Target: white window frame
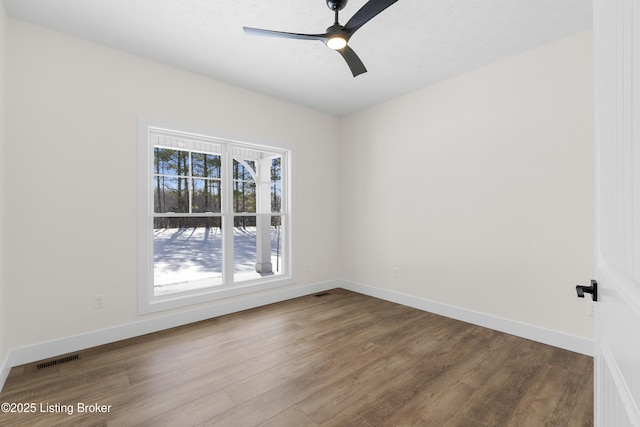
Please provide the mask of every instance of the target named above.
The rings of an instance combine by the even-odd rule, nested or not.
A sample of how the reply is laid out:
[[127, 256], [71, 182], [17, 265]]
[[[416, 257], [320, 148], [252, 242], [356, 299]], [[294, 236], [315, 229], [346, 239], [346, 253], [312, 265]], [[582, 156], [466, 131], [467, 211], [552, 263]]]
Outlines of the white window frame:
[[[229, 138], [214, 137], [210, 131], [190, 128], [181, 125], [169, 124], [144, 118], [138, 118], [138, 153], [137, 157], [138, 189], [138, 309], [141, 315], [265, 290], [293, 284], [293, 246], [292, 190], [291, 149], [244, 142]], [[160, 296], [154, 295], [154, 241], [153, 224], [154, 218], [153, 171], [154, 142], [151, 136], [155, 131], [210, 142], [221, 146], [222, 156], [222, 211], [221, 216], [223, 235], [223, 284], [200, 289]], [[269, 151], [282, 156], [282, 195], [281, 212], [270, 214], [259, 213], [247, 214], [256, 217], [263, 215], [280, 216], [286, 225], [282, 243], [283, 251], [281, 274], [234, 283], [234, 240], [233, 233], [234, 217], [243, 214], [233, 213], [232, 170], [234, 148]]]

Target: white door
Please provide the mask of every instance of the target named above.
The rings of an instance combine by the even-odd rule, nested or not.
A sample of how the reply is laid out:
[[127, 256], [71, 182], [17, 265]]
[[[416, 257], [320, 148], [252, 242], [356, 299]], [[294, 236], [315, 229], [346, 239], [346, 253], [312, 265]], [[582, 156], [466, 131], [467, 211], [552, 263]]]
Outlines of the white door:
[[640, 0], [594, 0], [595, 82], [596, 195], [596, 277], [598, 284], [598, 298], [595, 322], [595, 424], [601, 427], [640, 426], [640, 142]]

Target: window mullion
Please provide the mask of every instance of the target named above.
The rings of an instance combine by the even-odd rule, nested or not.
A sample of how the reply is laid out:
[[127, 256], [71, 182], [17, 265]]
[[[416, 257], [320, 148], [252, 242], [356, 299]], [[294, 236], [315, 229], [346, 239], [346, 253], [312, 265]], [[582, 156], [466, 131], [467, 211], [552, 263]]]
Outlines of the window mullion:
[[222, 204], [223, 238], [223, 280], [225, 285], [232, 285], [234, 273], [234, 238], [233, 191], [233, 164], [232, 147], [229, 145], [225, 145], [223, 155], [222, 185], [223, 195], [221, 198]]
[[194, 184], [193, 173], [193, 164], [192, 153], [191, 148], [188, 153], [189, 155], [189, 165], [187, 183], [189, 189], [188, 194], [188, 204], [189, 202], [188, 211], [190, 215], [192, 213], [193, 199], [193, 188]]

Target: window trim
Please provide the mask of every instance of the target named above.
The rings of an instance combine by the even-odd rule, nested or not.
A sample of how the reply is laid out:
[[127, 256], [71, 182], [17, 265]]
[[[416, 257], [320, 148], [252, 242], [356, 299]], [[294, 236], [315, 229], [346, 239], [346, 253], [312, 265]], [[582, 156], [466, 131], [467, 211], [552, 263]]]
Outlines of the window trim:
[[[237, 138], [230, 138], [226, 136], [213, 136], [216, 132], [139, 117], [138, 122], [137, 164], [138, 224], [137, 240], [138, 244], [138, 314], [147, 314], [262, 291], [293, 284], [293, 240], [294, 226], [292, 206], [293, 188], [292, 149], [281, 144], [277, 147], [242, 141]], [[153, 288], [154, 267], [153, 254], [153, 224], [154, 212], [152, 183], [153, 179], [153, 151], [154, 145], [150, 138], [152, 131], [163, 131], [216, 142], [223, 147], [223, 164], [233, 164], [233, 147], [243, 147], [248, 149], [269, 151], [282, 154], [283, 164], [282, 188], [283, 200], [280, 214], [251, 213], [252, 216], [267, 215], [281, 216], [288, 224], [282, 244], [285, 249], [283, 259], [284, 271], [277, 276], [260, 278], [233, 283], [233, 256], [223, 255], [223, 273], [226, 283], [212, 287], [183, 292], [162, 296], [155, 296]], [[231, 237], [224, 239], [223, 254], [233, 254], [233, 220], [238, 214], [233, 212], [230, 191], [225, 191], [222, 196], [222, 225]], [[228, 166], [223, 168], [221, 180], [232, 184], [231, 170]]]

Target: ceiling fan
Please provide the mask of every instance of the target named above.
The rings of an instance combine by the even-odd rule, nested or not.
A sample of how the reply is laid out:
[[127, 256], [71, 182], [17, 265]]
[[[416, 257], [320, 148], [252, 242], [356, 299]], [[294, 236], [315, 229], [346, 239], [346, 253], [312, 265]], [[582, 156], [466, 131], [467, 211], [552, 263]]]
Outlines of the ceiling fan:
[[320, 34], [304, 34], [284, 32], [248, 27], [243, 27], [245, 34], [250, 35], [268, 36], [293, 39], [322, 41], [330, 48], [339, 52], [345, 60], [349, 67], [354, 77], [368, 71], [353, 49], [350, 48], [347, 44], [349, 40], [357, 30], [384, 10], [399, 0], [370, 0], [352, 16], [344, 26], [339, 24], [338, 19], [339, 11], [343, 9], [349, 0], [325, 0], [330, 10], [335, 11], [335, 21], [333, 25], [327, 28], [326, 33]]

